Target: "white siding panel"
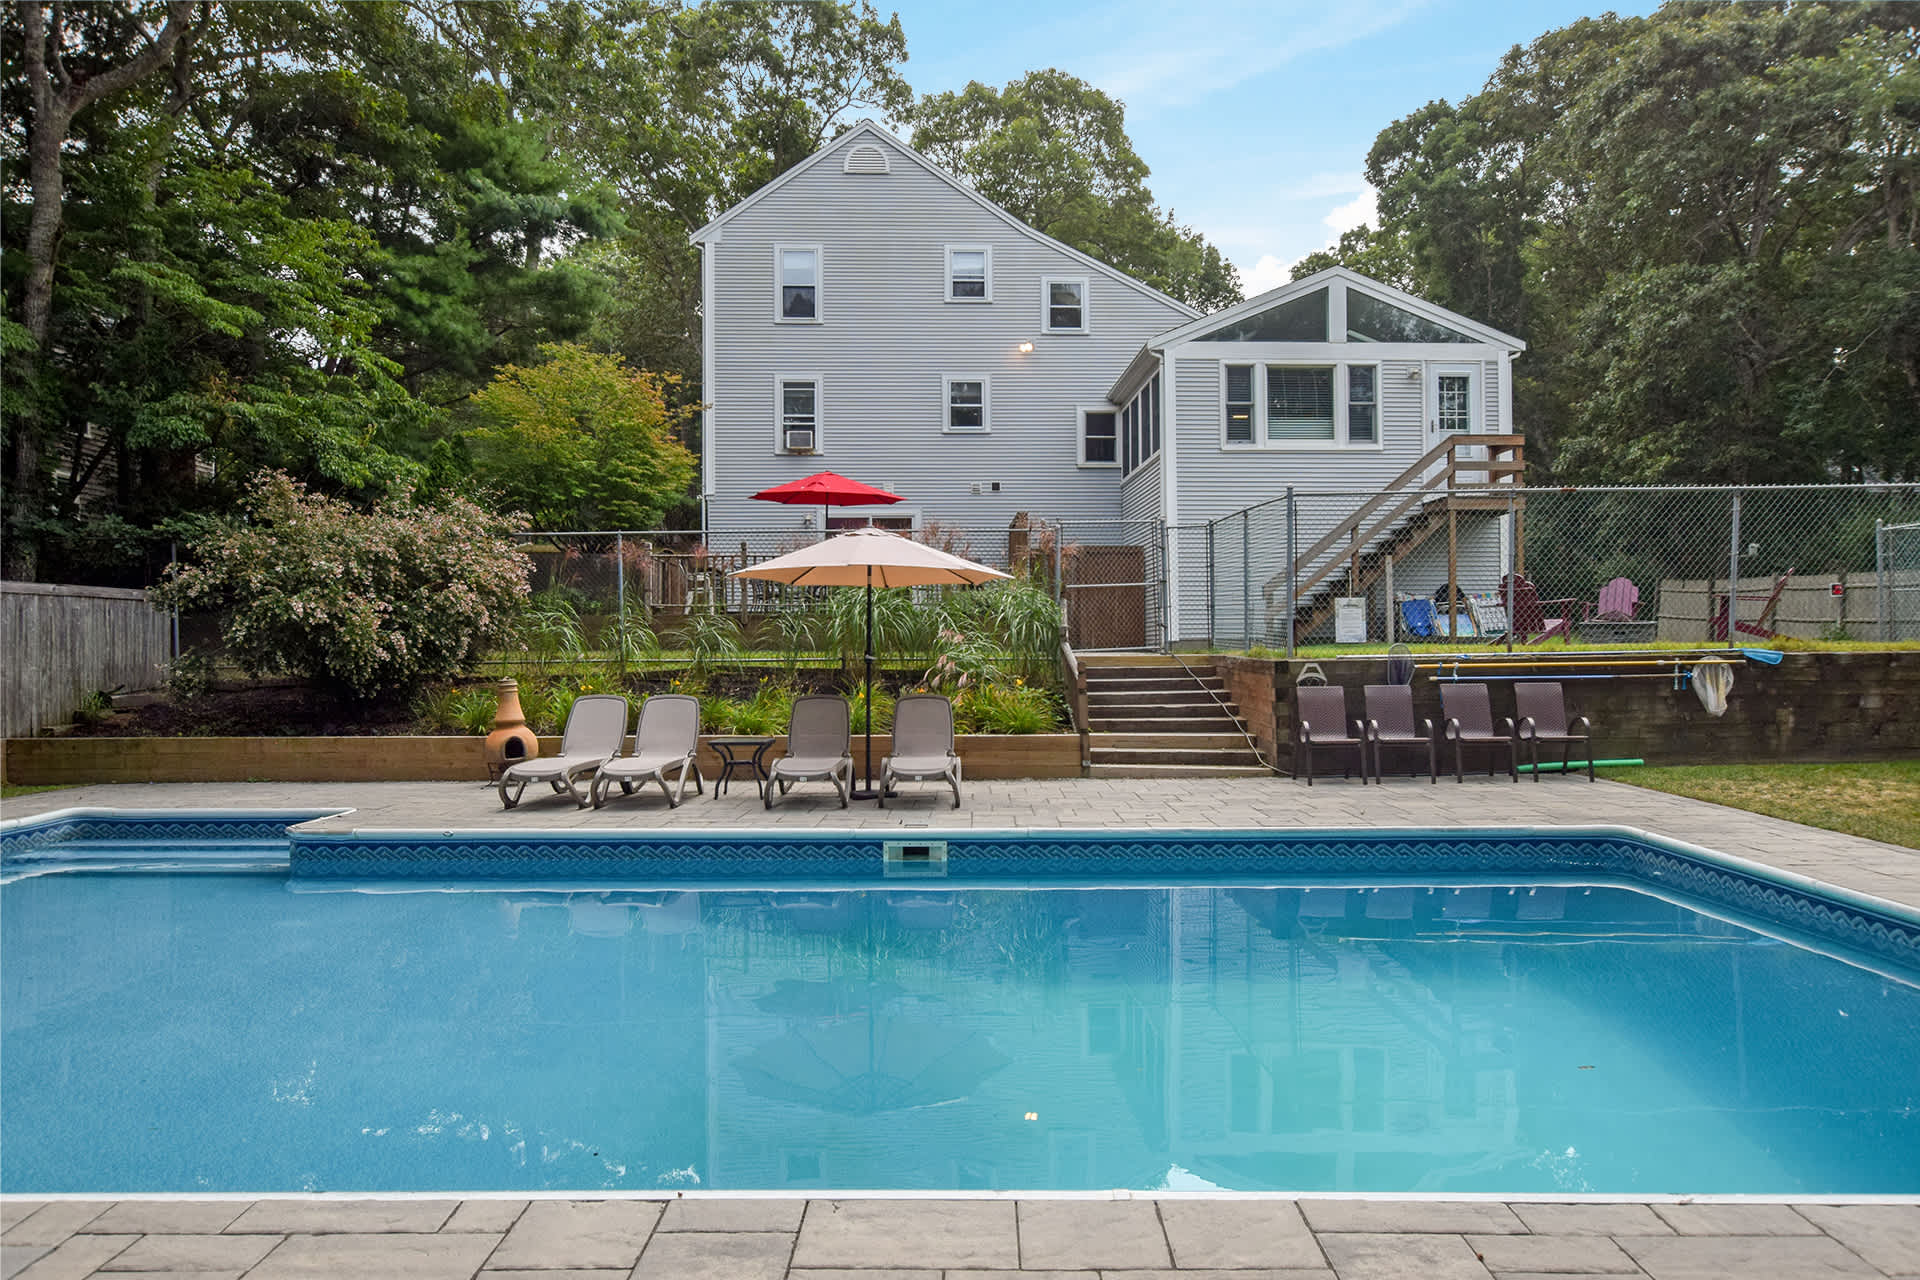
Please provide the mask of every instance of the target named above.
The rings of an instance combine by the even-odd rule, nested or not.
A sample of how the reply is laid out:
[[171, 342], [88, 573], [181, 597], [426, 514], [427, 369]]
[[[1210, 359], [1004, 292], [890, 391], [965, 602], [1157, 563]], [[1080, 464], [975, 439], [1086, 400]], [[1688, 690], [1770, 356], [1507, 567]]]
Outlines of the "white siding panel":
[[1130, 521], [1152, 521], [1161, 517], [1161, 458], [1157, 455], [1136, 468], [1122, 483], [1120, 507], [1120, 518]]
[[[725, 225], [722, 242], [705, 247], [713, 257], [713, 375], [707, 391], [719, 486], [710, 501], [710, 528], [792, 527], [796, 511], [749, 500], [751, 492], [825, 469], [890, 487], [924, 518], [967, 527], [1003, 526], [1020, 510], [1048, 519], [1111, 519], [1119, 516], [1121, 480], [1117, 470], [1078, 467], [1078, 409], [1105, 403], [1105, 391], [1146, 339], [1187, 317], [1160, 298], [1092, 270], [1014, 228], [946, 185], [905, 154], [889, 148], [890, 174], [846, 176], [837, 162], [817, 165]], [[780, 241], [822, 245], [821, 324], [793, 325], [773, 322], [773, 245]], [[774, 452], [773, 375], [802, 372], [820, 375], [823, 451], [810, 457]], [[945, 245], [992, 245], [992, 304], [945, 302]], [[1087, 278], [1089, 335], [1051, 335], [1041, 332], [1041, 276]], [[991, 381], [988, 434], [945, 434], [942, 378], [975, 374]]]

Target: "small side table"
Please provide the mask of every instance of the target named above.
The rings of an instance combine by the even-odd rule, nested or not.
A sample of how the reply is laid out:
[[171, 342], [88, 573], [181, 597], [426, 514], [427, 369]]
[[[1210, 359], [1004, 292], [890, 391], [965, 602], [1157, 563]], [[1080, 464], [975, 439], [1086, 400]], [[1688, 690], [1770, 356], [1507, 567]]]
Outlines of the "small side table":
[[721, 758], [721, 765], [713, 793], [715, 799], [725, 792], [729, 779], [737, 773], [743, 773], [753, 779], [758, 794], [764, 798], [764, 788], [768, 773], [763, 759], [776, 740], [773, 736], [715, 736], [707, 740]]

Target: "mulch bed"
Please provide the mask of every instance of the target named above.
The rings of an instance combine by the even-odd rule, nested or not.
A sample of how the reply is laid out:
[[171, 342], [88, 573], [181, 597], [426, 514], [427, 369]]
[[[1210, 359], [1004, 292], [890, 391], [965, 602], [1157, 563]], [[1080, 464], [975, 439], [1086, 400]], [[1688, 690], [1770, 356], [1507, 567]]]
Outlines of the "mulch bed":
[[161, 737], [206, 736], [385, 736], [421, 733], [411, 710], [403, 704], [352, 704], [303, 684], [272, 682], [234, 686], [216, 686], [186, 705], [163, 703], [111, 713], [95, 723], [73, 725], [66, 736]]

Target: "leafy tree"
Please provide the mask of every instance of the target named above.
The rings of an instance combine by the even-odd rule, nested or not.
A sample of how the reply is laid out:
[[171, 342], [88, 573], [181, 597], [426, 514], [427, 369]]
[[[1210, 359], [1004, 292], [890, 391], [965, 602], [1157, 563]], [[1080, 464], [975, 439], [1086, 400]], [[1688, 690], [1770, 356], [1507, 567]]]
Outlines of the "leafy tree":
[[1575, 481], [1775, 481], [1920, 475], [1920, 277], [1913, 176], [1920, 145], [1919, 35], [1909, 5], [1741, 5], [1672, 3], [1650, 17], [1585, 19], [1510, 52], [1484, 90], [1456, 106], [1434, 103], [1383, 130], [1369, 157], [1368, 178], [1381, 193], [1382, 238], [1405, 246], [1416, 292], [1527, 339], [1531, 349], [1517, 366], [1516, 411], [1530, 434], [1536, 478]]
[[1418, 275], [1404, 240], [1395, 229], [1364, 225], [1344, 231], [1334, 247], [1309, 254], [1294, 265], [1290, 277], [1297, 280], [1334, 266], [1343, 266], [1386, 284], [1412, 292], [1419, 287]]
[[265, 473], [247, 498], [250, 521], [224, 521], [193, 545], [194, 559], [153, 592], [160, 607], [220, 612], [227, 651], [250, 673], [300, 675], [359, 700], [409, 693], [428, 679], [457, 674], [491, 641], [507, 634], [527, 595], [528, 558], [510, 542], [511, 521], [460, 499], [429, 508], [405, 496], [384, 500], [369, 511], [306, 490], [282, 473]]
[[1149, 171], [1126, 136], [1123, 105], [1082, 80], [1057, 70], [1035, 71], [999, 90], [972, 81], [962, 92], [925, 95], [908, 115], [916, 148], [1036, 229], [1128, 273], [1201, 310], [1210, 311], [1241, 300], [1237, 271], [1204, 238], [1155, 205], [1145, 182]]
[[548, 529], [648, 529], [658, 527], [665, 513], [684, 497], [696, 469], [693, 455], [674, 436], [691, 410], [670, 407], [671, 378], [631, 370], [618, 358], [571, 344], [542, 347], [543, 364], [505, 367], [470, 403], [479, 425], [467, 434], [476, 479], [507, 504], [528, 510], [536, 527]]

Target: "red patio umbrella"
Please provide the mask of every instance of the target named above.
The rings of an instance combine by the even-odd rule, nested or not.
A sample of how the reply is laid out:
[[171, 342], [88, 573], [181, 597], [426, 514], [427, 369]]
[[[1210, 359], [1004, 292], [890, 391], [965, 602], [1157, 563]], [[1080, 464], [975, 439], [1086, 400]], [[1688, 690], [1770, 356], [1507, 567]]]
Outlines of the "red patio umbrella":
[[848, 506], [893, 504], [903, 501], [902, 497], [827, 470], [807, 477], [758, 492], [750, 496], [755, 500], [802, 505], [819, 505], [823, 507], [821, 528], [823, 537], [828, 533], [829, 512], [832, 505]]

